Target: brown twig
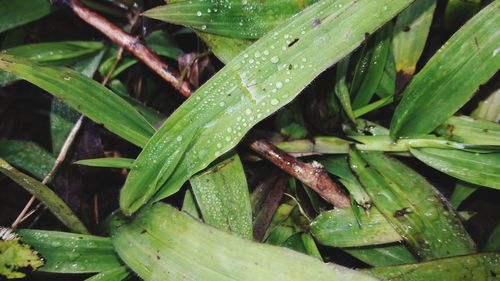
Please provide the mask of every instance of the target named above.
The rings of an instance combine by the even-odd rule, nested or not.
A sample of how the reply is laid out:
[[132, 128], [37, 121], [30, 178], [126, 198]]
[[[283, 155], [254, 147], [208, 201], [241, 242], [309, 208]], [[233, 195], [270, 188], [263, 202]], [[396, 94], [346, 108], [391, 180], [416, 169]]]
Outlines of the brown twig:
[[137, 37], [132, 36], [100, 15], [87, 8], [79, 0], [70, 0], [68, 1], [63, 1], [73, 12], [77, 16], [98, 30], [111, 40], [128, 51], [144, 63], [165, 80], [168, 82], [183, 95], [187, 97], [191, 94], [192, 90], [189, 83], [180, 81], [178, 71], [172, 68], [162, 61], [153, 51], [143, 44], [141, 42]]
[[314, 162], [311, 164], [302, 162], [284, 152], [270, 143], [264, 140], [257, 140], [250, 143], [250, 148], [261, 155], [265, 158], [273, 163], [289, 174], [293, 176], [315, 191], [324, 199], [336, 207], [341, 208], [345, 208], [350, 206], [350, 200], [347, 194], [336, 184], [330, 178], [323, 168], [321, 164]]

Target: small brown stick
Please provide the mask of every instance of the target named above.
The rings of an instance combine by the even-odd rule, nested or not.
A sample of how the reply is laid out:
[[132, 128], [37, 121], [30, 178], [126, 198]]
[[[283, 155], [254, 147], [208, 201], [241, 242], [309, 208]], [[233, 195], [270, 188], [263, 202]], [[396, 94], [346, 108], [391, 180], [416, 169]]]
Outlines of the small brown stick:
[[270, 143], [264, 140], [258, 140], [250, 142], [250, 148], [279, 167], [286, 172], [299, 180], [319, 194], [325, 200], [338, 208], [346, 208], [350, 206], [350, 200], [347, 194], [336, 184], [330, 178], [323, 168], [321, 164], [314, 162], [311, 164], [302, 162], [284, 152]]
[[151, 50], [146, 46], [136, 37], [132, 36], [100, 15], [87, 8], [79, 0], [72, 0], [68, 1], [63, 1], [77, 16], [98, 30], [111, 40], [131, 53], [144, 63], [186, 97], [190, 96], [192, 90], [189, 83], [180, 81], [178, 71], [170, 67], [165, 63]]

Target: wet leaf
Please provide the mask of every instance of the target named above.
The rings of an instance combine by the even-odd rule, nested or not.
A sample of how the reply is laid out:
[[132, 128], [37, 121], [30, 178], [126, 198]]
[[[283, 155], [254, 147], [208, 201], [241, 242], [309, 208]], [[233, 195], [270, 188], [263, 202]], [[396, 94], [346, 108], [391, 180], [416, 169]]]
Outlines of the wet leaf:
[[404, 264], [413, 263], [417, 262], [417, 260], [404, 244], [394, 243], [381, 245], [369, 246], [350, 248], [343, 248], [343, 250], [353, 256], [367, 264], [374, 266], [383, 266]]
[[482, 119], [474, 119], [467, 116], [453, 116], [435, 130], [436, 133], [454, 141], [470, 144], [500, 146], [500, 125], [497, 123]]
[[417, 281], [440, 280], [448, 280], [452, 281], [465, 280], [497, 280], [496, 276], [500, 275], [499, 253], [489, 253], [485, 254], [479, 254], [448, 258], [419, 263], [404, 265], [384, 267], [379, 267], [363, 271], [368, 272], [377, 277], [390, 281]]
[[395, 159], [387, 157], [383, 153], [369, 152], [360, 152], [353, 149], [349, 154], [351, 168], [357, 175], [361, 183], [371, 197], [374, 204], [400, 235], [404, 238], [405, 242], [417, 256], [425, 260], [471, 253], [475, 252], [475, 245], [462, 225], [457, 215], [443, 196], [429, 183], [420, 175]]
[[75, 164], [94, 167], [103, 167], [110, 168], [131, 169], [133, 166], [134, 159], [126, 158], [118, 158], [114, 157], [112, 158], [103, 158], [89, 159], [85, 159], [74, 162], [74, 164]]
[[[99, 42], [79, 41], [64, 41], [60, 42], [40, 43], [32, 44], [28, 44], [3, 50], [0, 53], [20, 57], [26, 58], [34, 62], [46, 65], [69, 65], [83, 59], [88, 56], [96, 53], [104, 48], [103, 44]], [[19, 79], [13, 74], [4, 71], [0, 71], [0, 85], [9, 83]]]
[[269, 245], [257, 243], [236, 237], [199, 222], [189, 216], [165, 204], [157, 203], [150, 207], [142, 208], [132, 223], [128, 224], [115, 217], [112, 224], [112, 241], [117, 252], [126, 264], [145, 280], [177, 280], [184, 278], [195, 280], [278, 280], [327, 280], [331, 281], [340, 280], [376, 280], [374, 278], [334, 264], [325, 264], [314, 258], [289, 250]]
[[208, 169], [190, 179], [191, 186], [205, 223], [247, 239], [251, 240], [253, 236], [252, 223], [252, 212], [247, 182], [241, 161], [237, 154], [233, 154], [232, 156], [220, 162], [213, 165]]
[[378, 88], [379, 84], [384, 73], [385, 67], [389, 53], [392, 34], [392, 24], [389, 23], [379, 30], [369, 39], [357, 64], [350, 90], [350, 94], [353, 95], [352, 108], [358, 109], [368, 104]]
[[366, 212], [361, 212], [357, 217], [350, 207], [323, 212], [311, 223], [311, 232], [318, 242], [324, 245], [336, 247], [353, 247], [382, 244], [401, 241], [402, 237], [393, 228], [387, 220], [376, 208], [372, 208]]
[[462, 180], [472, 183], [493, 188], [500, 189], [500, 153], [477, 153], [465, 151], [433, 148], [424, 148], [420, 149], [410, 149], [411, 153], [417, 158], [428, 165], [442, 172]]
[[184, 1], [162, 6], [146, 11], [144, 16], [164, 21], [188, 26], [204, 32], [237, 38], [251, 38], [255, 39], [259, 38], [280, 23], [297, 13], [305, 7], [317, 1], [315, 0], [298, 1], [288, 0], [267, 1], [247, 0], [243, 1], [235, 0], [224, 2], [209, 0], [201, 0], [203, 1], [192, 2]]
[[2, 158], [11, 164], [23, 170], [32, 175], [41, 181], [50, 171], [55, 160], [55, 158], [43, 148], [33, 142], [17, 140], [0, 140], [0, 158]]
[[498, 13], [500, 2], [495, 1], [485, 8], [458, 31], [451, 38], [429, 61], [420, 72], [416, 75], [402, 94], [403, 98], [395, 111], [391, 124], [391, 136], [397, 138], [419, 136], [430, 132], [443, 123], [465, 104], [473, 95], [479, 86], [489, 80], [500, 68], [500, 56], [497, 55], [498, 51], [497, 43], [500, 39], [500, 35], [497, 31], [497, 24], [500, 19], [500, 13]]
[[[193, 96], [172, 114], [157, 133], [153, 136], [136, 161], [122, 190], [120, 201], [122, 210], [129, 215], [135, 211], [154, 196], [154, 200], [159, 200], [177, 192], [181, 185], [195, 173], [206, 167], [215, 159], [235, 146], [250, 128], [289, 102], [322, 71], [343, 57], [361, 43], [366, 32], [372, 32], [408, 5], [410, 0], [401, 1], [387, 0], [381, 2], [344, 0], [340, 1], [327, 0], [318, 3], [279, 27], [262, 38], [229, 63], [211, 79], [196, 91]], [[332, 40], [339, 34], [344, 34], [344, 40]], [[323, 48], [324, 43], [332, 41], [329, 48]], [[321, 47], [325, 52], [316, 52]]]
[[40, 271], [58, 273], [80, 273], [99, 272], [113, 269], [121, 265], [120, 261], [114, 252], [112, 243], [109, 238], [95, 236], [52, 231], [25, 229], [18, 230], [18, 232], [22, 240], [32, 246], [45, 259], [46, 264], [38, 270]]
[[451, 196], [450, 197], [449, 201], [452, 206], [456, 209], [460, 206], [462, 202], [466, 200], [472, 193], [476, 191], [479, 187], [478, 185], [472, 184], [467, 182], [459, 181], [455, 186], [455, 187]]

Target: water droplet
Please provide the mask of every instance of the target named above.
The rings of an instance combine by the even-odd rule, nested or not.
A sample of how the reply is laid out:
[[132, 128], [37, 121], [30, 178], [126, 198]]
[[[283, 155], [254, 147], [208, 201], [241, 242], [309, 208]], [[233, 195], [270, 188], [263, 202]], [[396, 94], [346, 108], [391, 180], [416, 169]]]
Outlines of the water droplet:
[[279, 57], [278, 56], [274, 56], [270, 59], [271, 63], [273, 63], [275, 64], [279, 62]]
[[271, 105], [278, 105], [279, 103], [280, 102], [276, 99], [273, 99], [270, 101]]
[[199, 17], [202, 16], [202, 12], [201, 11], [197, 11], [196, 15]]
[[283, 87], [283, 83], [281, 82], [277, 82], [276, 84], [276, 88], [279, 89], [281, 89]]
[[181, 142], [183, 138], [181, 137], [183, 136], [177, 136], [176, 140], [179, 142]]

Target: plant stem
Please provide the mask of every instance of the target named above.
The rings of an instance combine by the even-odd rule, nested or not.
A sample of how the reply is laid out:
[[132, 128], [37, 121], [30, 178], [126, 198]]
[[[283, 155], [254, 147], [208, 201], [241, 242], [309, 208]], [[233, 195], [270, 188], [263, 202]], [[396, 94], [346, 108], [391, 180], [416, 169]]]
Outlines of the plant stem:
[[350, 206], [350, 201], [349, 197], [328, 175], [320, 164], [314, 161], [312, 164], [302, 162], [291, 156], [265, 140], [251, 141], [250, 148], [257, 152], [265, 158], [273, 163], [289, 174], [293, 176], [315, 191], [324, 199], [336, 207], [341, 208], [345, 208]]
[[137, 37], [132, 36], [124, 31], [119, 27], [110, 22], [102, 16], [85, 7], [79, 0], [71, 0], [69, 1], [63, 1], [73, 12], [77, 16], [98, 30], [111, 40], [131, 53], [144, 63], [187, 98], [192, 92], [191, 86], [187, 82], [183, 82], [179, 79], [179, 75], [178, 71], [172, 68], [162, 61], [153, 51], [143, 44], [141, 42]]

